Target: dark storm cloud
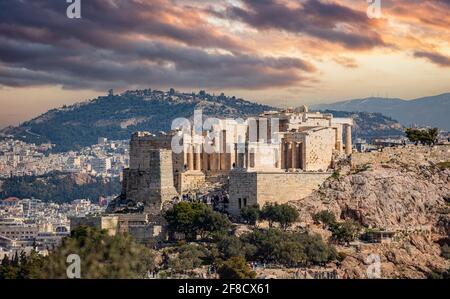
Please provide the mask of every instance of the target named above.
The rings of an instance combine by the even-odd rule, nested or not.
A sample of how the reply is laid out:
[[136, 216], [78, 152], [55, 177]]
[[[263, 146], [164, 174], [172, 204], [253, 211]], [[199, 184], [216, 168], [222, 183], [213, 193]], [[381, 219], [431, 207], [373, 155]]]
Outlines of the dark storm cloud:
[[235, 18], [254, 27], [261, 29], [271, 29], [282, 30], [293, 33], [304, 34], [338, 44], [350, 49], [369, 49], [378, 46], [384, 46], [385, 44], [380, 35], [376, 33], [372, 27], [371, 21], [364, 12], [354, 10], [348, 7], [332, 2], [324, 2], [317, 0], [313, 0], [299, 1], [300, 7], [290, 7], [282, 3], [275, 0], [244, 0], [245, 7], [231, 7], [227, 9], [227, 17]]
[[71, 20], [66, 17], [66, 1], [25, 0], [0, 1], [0, 85], [15, 86], [44, 85], [60, 84], [67, 88], [84, 88], [103, 89], [111, 87], [145, 86], [154, 85], [173, 85], [183, 87], [200, 86], [214, 88], [243, 88], [248, 89], [291, 85], [302, 81], [307, 74], [316, 71], [311, 64], [298, 58], [282, 57], [263, 57], [253, 54], [234, 38], [223, 34], [208, 25], [198, 13], [189, 7], [171, 6], [172, 2], [167, 0], [138, 1], [122, 0], [91, 0], [82, 2], [82, 20]]
[[[11, 37], [24, 38], [37, 41], [60, 42], [68, 42], [69, 37], [96, 46], [119, 46], [126, 34], [141, 34], [151, 36], [158, 36], [171, 39], [195, 46], [224, 48], [232, 50], [237, 50], [243, 48], [230, 37], [222, 34], [212, 32], [207, 28], [200, 26], [183, 27], [166, 19], [173, 14], [181, 18], [189, 18], [189, 11], [176, 11], [167, 1], [155, 0], [144, 2], [129, 0], [91, 0], [82, 2], [82, 19], [76, 20], [69, 20], [66, 16], [67, 4], [62, 0], [12, 0], [0, 2], [0, 15], [1, 21], [0, 32]], [[40, 33], [35, 37], [36, 32]]]
[[80, 50], [63, 49], [40, 44], [7, 40], [0, 38], [0, 42], [5, 46], [0, 49], [0, 60], [9, 65], [7, 69], [0, 73], [1, 82], [6, 85], [21, 86], [41, 84], [61, 84], [68, 88], [88, 88], [104, 89], [112, 85], [120, 87], [155, 84], [171, 84], [184, 87], [195, 86], [205, 86], [221, 88], [233, 87], [253, 89], [268, 86], [283, 86], [292, 84], [302, 79], [297, 71], [313, 72], [314, 68], [309, 64], [299, 59], [285, 58], [261, 58], [240, 54], [211, 54], [203, 50], [186, 46], [170, 46], [164, 43], [150, 42], [132, 43], [120, 49], [110, 50], [91, 48]]
[[414, 53], [414, 57], [420, 58], [424, 58], [432, 62], [433, 63], [443, 67], [450, 67], [450, 57], [445, 56], [439, 53], [434, 52], [422, 51], [417, 51]]

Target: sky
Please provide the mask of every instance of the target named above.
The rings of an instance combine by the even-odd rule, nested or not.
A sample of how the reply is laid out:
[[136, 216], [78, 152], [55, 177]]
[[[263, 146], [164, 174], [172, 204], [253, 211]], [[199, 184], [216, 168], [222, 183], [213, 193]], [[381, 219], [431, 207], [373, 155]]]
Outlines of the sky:
[[367, 0], [128, 0], [81, 0], [81, 19], [69, 19], [66, 14], [68, 4], [63, 0], [0, 0], [0, 127], [18, 124], [52, 108], [97, 97], [112, 88], [116, 91], [139, 88], [174, 89], [189, 92], [204, 89], [211, 93], [222, 93], [280, 107], [331, 102], [348, 99], [376, 96], [410, 99], [450, 92], [450, 0], [369, 0], [382, 2], [380, 18], [369, 18], [367, 11], [369, 5]]

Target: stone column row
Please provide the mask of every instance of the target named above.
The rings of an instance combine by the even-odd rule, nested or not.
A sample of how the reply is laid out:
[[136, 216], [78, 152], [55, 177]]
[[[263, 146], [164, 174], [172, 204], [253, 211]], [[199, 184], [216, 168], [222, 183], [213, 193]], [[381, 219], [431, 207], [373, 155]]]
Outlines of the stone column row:
[[204, 152], [203, 146], [199, 144], [191, 144], [187, 146], [186, 153], [186, 158], [187, 170], [191, 171], [196, 170], [227, 171], [231, 169], [234, 163], [234, 166], [243, 168], [247, 167], [248, 153], [238, 153], [237, 144], [232, 144], [230, 152], [227, 152], [226, 135], [224, 130], [221, 135], [221, 141], [218, 147], [219, 152], [209, 153]]
[[198, 171], [202, 170], [202, 149], [201, 145], [188, 145], [187, 152], [187, 166], [189, 171], [198, 170]]
[[302, 168], [302, 159], [303, 161], [302, 152], [302, 144], [299, 142], [295, 142], [291, 141], [289, 142], [284, 142], [282, 145], [281, 166], [285, 169], [297, 169]]

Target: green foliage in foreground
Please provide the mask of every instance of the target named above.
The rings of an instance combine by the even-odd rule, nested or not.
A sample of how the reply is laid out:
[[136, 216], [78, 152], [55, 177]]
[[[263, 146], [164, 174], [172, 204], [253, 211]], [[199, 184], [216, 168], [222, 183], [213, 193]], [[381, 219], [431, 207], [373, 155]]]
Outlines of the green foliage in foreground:
[[44, 266], [45, 258], [37, 253], [38, 252], [33, 251], [29, 256], [24, 255], [26, 254], [16, 255], [10, 259], [5, 256], [0, 265], [0, 279], [34, 279], [41, 278], [42, 274], [42, 269]]
[[33, 252], [29, 257], [23, 257], [9, 261], [5, 259], [0, 267], [0, 279], [33, 279], [37, 278], [52, 279], [63, 279], [67, 278], [67, 257], [72, 254], [79, 254], [81, 263], [81, 278], [88, 279], [111, 279], [118, 278], [122, 279], [143, 278], [147, 272], [153, 270], [155, 266], [155, 255], [153, 251], [132, 241], [131, 237], [122, 235], [110, 236], [104, 231], [100, 231], [96, 229], [84, 227], [80, 227], [72, 232], [70, 237], [65, 238], [59, 248], [48, 256], [44, 258]]

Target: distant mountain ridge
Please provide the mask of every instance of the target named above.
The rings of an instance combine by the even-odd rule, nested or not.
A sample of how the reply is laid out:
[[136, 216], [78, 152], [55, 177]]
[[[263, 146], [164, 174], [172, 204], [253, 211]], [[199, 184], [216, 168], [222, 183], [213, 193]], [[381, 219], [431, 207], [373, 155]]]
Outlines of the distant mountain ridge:
[[420, 98], [412, 100], [406, 100], [395, 98], [384, 98], [374, 97], [363, 99], [348, 100], [329, 104], [322, 104], [314, 105], [313, 108], [318, 109], [327, 109], [343, 111], [358, 112], [366, 112], [379, 113], [397, 120], [404, 126], [409, 126], [413, 125], [437, 127], [441, 129], [450, 130], [450, 93], [445, 93], [439, 95]]
[[[92, 100], [57, 109], [53, 109], [17, 127], [4, 128], [0, 133], [12, 136], [17, 139], [35, 143], [51, 142], [57, 145], [54, 151], [63, 151], [76, 150], [97, 143], [98, 137], [106, 137], [110, 139], [129, 139], [132, 133], [136, 131], [149, 131], [154, 133], [170, 130], [172, 120], [179, 117], [191, 118], [195, 109], [202, 109], [204, 115], [214, 117], [245, 118], [256, 115], [269, 110], [277, 110], [277, 108], [248, 101], [239, 98], [222, 95], [211, 95], [203, 91], [196, 93], [181, 93], [174, 90], [164, 91], [147, 89], [143, 90], [127, 91], [119, 95], [102, 96]], [[397, 122], [380, 114], [368, 113], [355, 113], [332, 111], [328, 111], [336, 116], [353, 117], [357, 124], [354, 128], [355, 135], [362, 138], [382, 137], [403, 134], [401, 125]]]

